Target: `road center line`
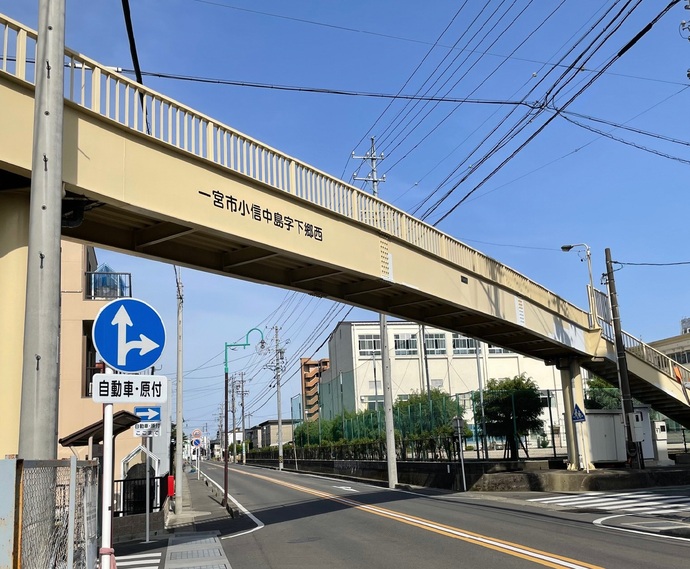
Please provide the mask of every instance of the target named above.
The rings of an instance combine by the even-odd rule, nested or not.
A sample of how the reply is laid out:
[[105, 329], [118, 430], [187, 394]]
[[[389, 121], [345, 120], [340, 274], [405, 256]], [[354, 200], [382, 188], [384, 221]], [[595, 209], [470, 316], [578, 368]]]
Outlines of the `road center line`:
[[603, 569], [599, 566], [590, 564], [536, 549], [449, 526], [414, 516], [404, 514], [378, 506], [371, 506], [355, 500], [302, 486], [285, 481], [277, 480], [261, 475], [238, 470], [239, 473], [319, 497], [337, 502], [360, 510], [452, 538], [458, 539], [510, 555], [528, 560], [546, 566], [554, 568], [583, 569]]

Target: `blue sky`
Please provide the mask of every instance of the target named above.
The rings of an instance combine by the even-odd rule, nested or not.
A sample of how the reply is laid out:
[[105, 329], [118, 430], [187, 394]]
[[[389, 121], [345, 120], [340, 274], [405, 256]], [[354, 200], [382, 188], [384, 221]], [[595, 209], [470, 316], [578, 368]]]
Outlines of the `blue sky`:
[[[470, 174], [427, 221], [433, 224], [471, 190], [478, 188], [437, 226], [444, 231], [517, 270], [579, 306], [586, 307], [587, 266], [575, 252], [561, 253], [561, 244], [585, 242], [591, 247], [595, 285], [604, 271], [604, 249], [610, 247], [614, 260], [626, 263], [678, 263], [690, 260], [686, 219], [688, 171], [687, 121], [690, 45], [679, 23], [690, 14], [679, 2], [599, 77], [595, 74], [665, 7], [665, 2], [605, 2], [601, 0], [453, 2], [376, 1], [142, 0], [130, 2], [141, 69], [146, 72], [358, 93], [354, 96], [192, 82], [145, 76], [146, 85], [320, 169], [348, 180], [360, 165], [350, 154], [364, 155], [372, 135], [386, 158], [379, 165], [381, 197], [412, 213], [430, 194], [418, 215], [466, 174]], [[347, 310], [326, 300], [183, 269], [185, 300], [185, 416], [189, 429], [214, 422], [222, 399], [223, 343], [243, 341], [248, 329], [279, 326], [289, 361], [283, 394], [283, 414], [289, 416], [289, 400], [299, 389], [295, 360], [301, 356], [327, 356], [326, 349], [316, 350]], [[625, 265], [615, 275], [624, 330], [647, 341], [679, 334], [681, 317], [688, 316], [689, 264], [668, 266]], [[67, 0], [66, 45], [104, 64], [133, 69], [120, 0]], [[99, 250], [99, 258], [118, 270], [133, 273], [133, 295], [154, 305], [165, 318], [169, 340], [159, 372], [175, 377], [175, 280], [172, 266]], [[583, 47], [566, 53], [608, 8], [627, 5], [636, 9], [563, 88], [551, 90], [550, 109], [538, 115], [506, 147], [487, 157], [490, 148], [528, 109], [510, 102], [538, 103]], [[247, 405], [254, 423], [276, 416], [276, 403], [266, 362], [247, 349], [230, 352], [231, 369], [251, 376]], [[0, 12], [36, 29], [38, 0], [0, 0]], [[409, 103], [361, 94], [413, 94], [475, 100], [470, 102]], [[566, 117], [665, 155], [654, 154], [577, 126]], [[540, 133], [482, 185], [482, 181], [549, 119]], [[374, 319], [376, 315], [355, 309], [347, 318]], [[604, 120], [607, 124], [572, 114], [553, 117], [555, 109]], [[497, 133], [480, 145], [495, 127]]]

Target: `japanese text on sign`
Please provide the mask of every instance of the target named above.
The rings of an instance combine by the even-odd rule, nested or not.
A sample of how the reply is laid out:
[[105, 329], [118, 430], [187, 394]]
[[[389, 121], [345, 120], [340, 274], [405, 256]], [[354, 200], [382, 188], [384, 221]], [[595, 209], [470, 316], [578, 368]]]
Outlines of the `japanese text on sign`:
[[161, 422], [140, 422], [134, 426], [134, 437], [143, 437], [160, 436], [160, 430]]
[[163, 376], [149, 376], [106, 374], [94, 374], [92, 382], [92, 398], [94, 402], [103, 403], [140, 403], [163, 402], [167, 400], [167, 378]]
[[277, 228], [296, 233], [318, 241], [323, 241], [323, 232], [322, 228], [309, 223], [278, 212], [274, 212], [267, 208], [263, 208], [258, 204], [253, 203], [251, 204], [242, 199], [238, 199], [231, 195], [227, 195], [215, 189], [209, 193], [199, 190], [198, 193], [204, 196], [212, 199], [213, 206], [251, 219], [258, 222], [264, 222]]

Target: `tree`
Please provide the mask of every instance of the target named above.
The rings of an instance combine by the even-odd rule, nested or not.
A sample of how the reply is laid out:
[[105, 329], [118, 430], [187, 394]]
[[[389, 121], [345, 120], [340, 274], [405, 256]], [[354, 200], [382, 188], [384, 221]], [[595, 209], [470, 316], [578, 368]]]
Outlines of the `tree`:
[[587, 381], [588, 387], [585, 397], [585, 407], [591, 409], [597, 409], [620, 410], [622, 404], [620, 390], [614, 387], [602, 378], [595, 376]]
[[484, 391], [484, 407], [487, 435], [505, 438], [510, 460], [517, 460], [520, 437], [531, 431], [543, 431], [544, 421], [540, 418], [542, 410], [546, 405], [534, 380], [522, 374], [513, 378], [493, 379], [489, 380]]

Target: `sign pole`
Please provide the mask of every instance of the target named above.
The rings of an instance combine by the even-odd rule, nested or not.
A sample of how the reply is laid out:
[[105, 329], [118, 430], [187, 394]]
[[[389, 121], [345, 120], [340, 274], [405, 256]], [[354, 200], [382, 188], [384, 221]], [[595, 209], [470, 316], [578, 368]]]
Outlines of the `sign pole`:
[[145, 512], [146, 518], [146, 539], [145, 543], [150, 543], [150, 469], [150, 437], [143, 437], [145, 443], [146, 453], [146, 459], [145, 463], [146, 467], [146, 494], [145, 492], [146, 500]]
[[112, 518], [112, 496], [113, 474], [113, 403], [107, 403], [103, 405], [103, 421], [104, 425], [103, 448], [103, 479], [102, 502], [101, 547], [99, 552], [101, 555], [101, 562], [100, 567], [105, 568], [111, 567], [111, 557], [114, 552], [112, 548], [111, 538]]
[[583, 422], [579, 423], [583, 454], [585, 466], [585, 469], [588, 474], [590, 470], [589, 466], [586, 447], [585, 444], [584, 431], [583, 426]]
[[587, 474], [590, 471], [585, 443], [584, 430], [582, 425], [586, 420], [586, 416], [576, 403], [573, 410], [572, 420], [576, 427], [576, 432], [578, 428], [577, 424], [580, 424], [579, 430], [581, 438], [582, 447], [582, 455], [578, 457], [578, 461], [582, 458]]

